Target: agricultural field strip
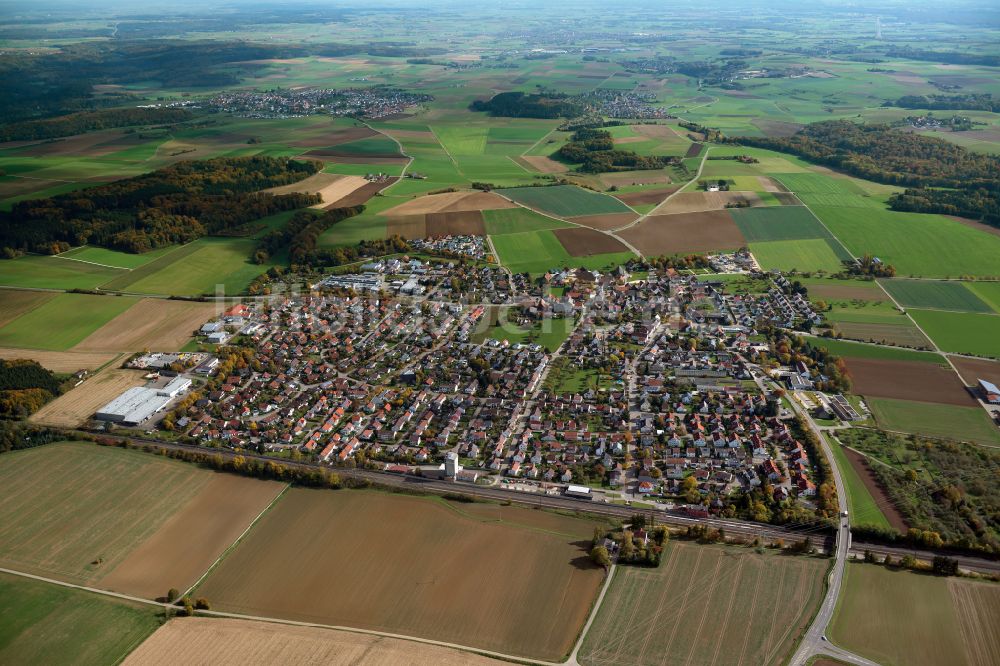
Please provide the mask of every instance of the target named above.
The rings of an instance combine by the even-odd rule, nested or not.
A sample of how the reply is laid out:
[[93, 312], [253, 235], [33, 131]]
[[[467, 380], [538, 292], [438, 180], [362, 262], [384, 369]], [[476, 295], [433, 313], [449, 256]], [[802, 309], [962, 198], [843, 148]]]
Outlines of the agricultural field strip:
[[[252, 616], [221, 611], [199, 610], [197, 614], [245, 620], [255, 620], [284, 625], [327, 629], [385, 637], [443, 647], [495, 657], [509, 662], [535, 664], [539, 666], [565, 666], [565, 662], [553, 662], [506, 654], [485, 649], [412, 636], [344, 626], [337, 626], [260, 616]], [[51, 584], [141, 604], [167, 609], [177, 610], [177, 605], [156, 601], [134, 596], [67, 582], [15, 570], [0, 567], [0, 572]]]
[[[74, 261], [87, 264], [99, 266], [105, 268], [127, 271], [132, 270], [132, 269], [106, 264], [70, 257], [62, 256], [66, 253], [60, 253], [62, 254], [53, 255], [53, 258], [61, 259], [70, 261]], [[86, 246], [80, 246], [76, 248], [71, 248], [70, 251], [81, 248]]]
[[[635, 226], [648, 217], [656, 214], [656, 211], [667, 204], [672, 198], [683, 191], [694, 183], [700, 178], [705, 165], [707, 161], [708, 155], [712, 147], [707, 145], [706, 148], [702, 153], [701, 162], [698, 170], [691, 180], [686, 183], [668, 196], [651, 210], [644, 214], [640, 214], [639, 218], [624, 226], [614, 229], [613, 232], [624, 231], [624, 230]], [[641, 257], [643, 257], [642, 253], [636, 253]], [[633, 209], [634, 212], [639, 213]]]

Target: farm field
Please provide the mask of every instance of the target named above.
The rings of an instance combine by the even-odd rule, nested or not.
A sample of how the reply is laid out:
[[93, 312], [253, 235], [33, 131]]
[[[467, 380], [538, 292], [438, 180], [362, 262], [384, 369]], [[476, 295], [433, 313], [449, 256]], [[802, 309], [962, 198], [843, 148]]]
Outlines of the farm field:
[[177, 663], [194, 663], [201, 662], [217, 664], [260, 663], [320, 663], [332, 666], [433, 666], [488, 666], [508, 663], [472, 653], [409, 641], [352, 632], [228, 618], [185, 618], [177, 617], [163, 625], [124, 660], [124, 666], [171, 666]]
[[101, 588], [151, 599], [164, 596], [169, 588], [188, 590], [240, 536], [256, 517], [278, 498], [286, 486], [281, 483], [227, 474], [210, 472], [207, 482], [186, 501], [179, 504], [174, 512], [158, 529], [97, 583]]
[[617, 213], [614, 214], [579, 216], [567, 219], [573, 223], [594, 229], [606, 231], [614, 230], [623, 227], [636, 220], [639, 216], [634, 213]]
[[[463, 506], [435, 500], [363, 491], [336, 492], [292, 489], [272, 508], [196, 590], [196, 595], [209, 597], [218, 609], [340, 626], [350, 626], [426, 637], [537, 658], [559, 659], [569, 652], [602, 580], [602, 570], [590, 564], [587, 554], [593, 523], [551, 515], [542, 529], [533, 525], [531, 510], [502, 507], [503, 523], [465, 512]], [[274, 567], [273, 562], [320, 562], [322, 567]]]
[[117, 251], [97, 246], [82, 246], [52, 257], [61, 260], [71, 259], [77, 262], [86, 262], [114, 268], [129, 269], [134, 269], [146, 264], [175, 249], [172, 245], [149, 251], [141, 254], [135, 254]]
[[158, 350], [171, 351], [178, 350], [191, 340], [194, 332], [205, 322], [223, 311], [216, 304], [158, 299], [142, 299], [90, 335], [74, 347], [72, 351], [93, 352]]
[[949, 312], [933, 310], [914, 310], [908, 313], [943, 351], [1000, 358], [1000, 315], [989, 314]]
[[958, 356], [949, 356], [950, 362], [955, 366], [965, 383], [970, 386], [974, 386], [980, 378], [985, 379], [994, 383], [1000, 385], [1000, 361], [995, 361]]
[[620, 566], [579, 652], [579, 661], [586, 666], [662, 664], [665, 654], [680, 662], [699, 664], [781, 663], [788, 658], [824, 595], [822, 579], [829, 564], [825, 560], [757, 554], [752, 550], [700, 545], [674, 541], [669, 544], [658, 569]]
[[493, 236], [492, 240], [500, 262], [514, 272], [543, 273], [553, 268], [570, 267], [582, 267], [594, 269], [604, 269], [627, 261], [634, 256], [631, 252], [602, 253], [585, 256], [572, 256], [560, 241], [554, 231], [546, 230]]
[[622, 231], [618, 235], [630, 243], [646, 256], [653, 256], [724, 250], [734, 250], [746, 245], [745, 238], [733, 221], [727, 210], [671, 215], [651, 215], [636, 225]]
[[933, 347], [929, 339], [907, 319], [901, 316], [897, 322], [889, 323], [885, 322], [845, 321], [839, 319], [834, 323], [833, 328], [846, 339], [859, 341], [929, 350]]
[[821, 270], [830, 273], [840, 272], [843, 266], [834, 246], [835, 241], [823, 238], [814, 239], [770, 241], [750, 243], [750, 249], [762, 268], [766, 270], [778, 269], [784, 272], [799, 271], [814, 271]]
[[116, 663], [158, 629], [162, 620], [156, 609], [8, 574], [0, 573], [0, 664], [78, 664], [82, 666], [105, 666]]
[[59, 352], [31, 349], [0, 347], [0, 359], [8, 360], [19, 359], [31, 359], [53, 372], [71, 374], [82, 369], [93, 370], [102, 366], [116, 358], [117, 353], [99, 352], [83, 352], [71, 351]]
[[1000, 432], [981, 407], [967, 407], [883, 398], [871, 398], [867, 402], [878, 425], [884, 429], [901, 432], [919, 434], [947, 439], [963, 440], [988, 445], [1000, 445]]
[[6, 289], [0, 289], [0, 329], [8, 323], [38, 307], [55, 296], [52, 293]]
[[80, 385], [75, 387], [44, 406], [30, 417], [31, 422], [60, 427], [77, 427], [92, 417], [97, 410], [129, 388], [145, 384], [142, 371], [119, 369], [120, 359], [111, 363]]
[[[0, 563], [5, 567], [80, 584], [93, 583], [124, 560], [136, 547], [157, 531], [184, 502], [211, 480], [212, 473], [186, 464], [134, 451], [101, 447], [88, 443], [66, 442], [5, 454], [0, 459]], [[46, 484], [37, 483], [44, 476]]]
[[[859, 525], [898, 529], [906, 526], [900, 516], [893, 525], [874, 498], [885, 499], [885, 493], [880, 489], [869, 471], [865, 469], [860, 461], [855, 462], [859, 455], [846, 450], [835, 440], [830, 444], [834, 460], [840, 471], [846, 486], [848, 506], [852, 522]], [[890, 503], [885, 507], [898, 516]]]
[[136, 304], [136, 299], [126, 297], [104, 296], [65, 293], [54, 296], [0, 328], [0, 346], [43, 349], [63, 352], [81, 342], [100, 328]]
[[980, 299], [989, 304], [994, 311], [1000, 313], [1000, 282], [978, 282], [976, 283], [965, 283], [966, 287], [979, 297]]
[[929, 666], [942, 663], [977, 666], [995, 663], [1000, 654], [1000, 637], [995, 630], [1000, 624], [1000, 585], [920, 574], [902, 570], [890, 570], [878, 565], [852, 563], [847, 566], [843, 589], [830, 629], [830, 638], [836, 644], [887, 666]]
[[629, 208], [615, 198], [586, 190], [570, 185], [547, 187], [525, 187], [500, 190], [500, 194], [523, 205], [555, 216], [566, 217], [629, 212]]
[[[726, 209], [726, 204], [741, 202], [745, 202], [752, 206], [762, 205], [760, 197], [756, 192], [731, 191], [709, 192], [698, 191], [690, 192], [685, 191], [674, 196], [668, 201], [661, 204], [656, 212], [661, 215], [692, 213]], [[643, 198], [635, 201], [635, 203], [656, 203], [656, 201], [647, 201]]]
[[826, 238], [833, 238], [830, 234], [809, 210], [802, 206], [780, 206], [776, 207], [734, 209], [730, 211], [735, 222], [749, 242], [768, 241], [781, 241]]
[[542, 215], [534, 211], [520, 207], [515, 208], [488, 210], [483, 212], [486, 233], [490, 235], [499, 235], [532, 231], [540, 231], [561, 228], [569, 225], [556, 219]]
[[956, 405], [970, 407], [978, 405], [962, 384], [959, 377], [950, 367], [916, 361], [881, 360], [877, 359], [849, 358], [846, 363], [852, 382], [852, 392], [871, 397], [878, 397]]
[[878, 281], [903, 307], [967, 312], [992, 313], [991, 307], [974, 293], [967, 283], [952, 281], [911, 280], [900, 279], [887, 279]]
[[827, 338], [822, 338], [806, 336], [811, 345], [825, 348], [832, 354], [848, 358], [861, 358], [906, 361], [916, 361], [946, 365], [946, 361], [939, 355], [935, 353], [873, 345]]
[[839, 240], [856, 256], [869, 253], [896, 267], [897, 276], [956, 277], [960, 275], [991, 276], [1000, 275], [1000, 237], [982, 232], [945, 217], [936, 215], [868, 210], [861, 216], [852, 208], [816, 206], [812, 209]]
[[71, 261], [50, 256], [27, 255], [16, 259], [0, 260], [0, 285], [13, 287], [47, 289], [93, 289], [119, 276], [127, 274], [124, 270], [75, 261]]

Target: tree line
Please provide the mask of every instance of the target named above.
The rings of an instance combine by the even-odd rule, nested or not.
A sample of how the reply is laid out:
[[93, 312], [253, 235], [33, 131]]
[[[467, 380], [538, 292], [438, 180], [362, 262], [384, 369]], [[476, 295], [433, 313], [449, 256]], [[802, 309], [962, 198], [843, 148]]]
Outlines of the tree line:
[[571, 118], [584, 114], [585, 108], [582, 103], [566, 94], [550, 93], [527, 94], [522, 92], [504, 92], [496, 95], [489, 100], [474, 100], [470, 106], [470, 110], [474, 111], [487, 112], [493, 116], [553, 119], [564, 117]]
[[253, 156], [181, 162], [143, 175], [45, 199], [17, 202], [9, 212], [0, 212], [0, 246], [6, 259], [26, 251], [50, 254], [64, 251], [72, 245], [92, 244], [133, 253], [139, 253], [170, 244], [188, 242], [204, 235], [220, 232], [275, 213], [304, 207], [319, 202], [319, 195], [297, 193], [274, 195], [259, 190], [297, 182], [317, 172], [320, 167], [316, 162]]
[[170, 124], [190, 120], [194, 115], [186, 109], [172, 108], [122, 108], [79, 112], [53, 118], [18, 122], [0, 127], [0, 141], [51, 139], [69, 136], [90, 131], [144, 125]]
[[578, 171], [590, 173], [599, 173], [618, 170], [647, 170], [663, 168], [678, 161], [676, 157], [662, 156], [642, 156], [633, 151], [615, 150], [613, 136], [606, 130], [590, 128], [582, 128], [573, 133], [570, 141], [561, 147], [556, 153], [558, 157], [568, 162], [579, 164]]
[[33, 360], [17, 359], [8, 361], [0, 359], [0, 418], [23, 418], [33, 413], [62, 392], [60, 380], [51, 372]]
[[981, 220], [995, 226], [1000, 225], [1000, 156], [978, 154], [942, 139], [893, 130], [890, 126], [882, 124], [863, 125], [844, 120], [833, 120], [810, 124], [791, 137], [736, 137], [725, 141], [791, 153], [815, 163], [835, 168], [855, 176], [878, 182], [909, 187], [905, 192], [891, 196], [888, 203], [893, 210], [901, 211], [952, 214]]
[[254, 263], [261, 264], [266, 263], [270, 257], [285, 247], [289, 248], [290, 263], [297, 264], [305, 263], [316, 250], [318, 237], [333, 225], [345, 219], [361, 214], [365, 209], [364, 205], [350, 207], [344, 207], [327, 210], [321, 213], [310, 210], [297, 211], [283, 228], [270, 232], [261, 238], [252, 258]]
[[924, 95], [906, 95], [892, 101], [885, 102], [882, 106], [892, 106], [909, 109], [948, 110], [977, 110], [995, 112], [1000, 112], [1000, 101], [993, 99], [992, 94], [988, 93], [982, 94], [970, 93], [968, 94], [944, 95], [940, 94]]

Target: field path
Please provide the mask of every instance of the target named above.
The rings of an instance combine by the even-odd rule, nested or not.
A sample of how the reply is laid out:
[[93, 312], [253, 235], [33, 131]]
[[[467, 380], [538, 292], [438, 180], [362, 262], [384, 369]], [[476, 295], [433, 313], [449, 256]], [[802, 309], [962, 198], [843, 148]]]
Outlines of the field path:
[[573, 650], [565, 664], [568, 666], [579, 666], [578, 657], [579, 652], [585, 637], [594, 621], [610, 586], [616, 568], [616, 564], [612, 563], [606, 576], [604, 584], [598, 597], [594, 604], [588, 619], [581, 631]]
[[[613, 234], [626, 230], [635, 226], [650, 216], [655, 215], [657, 211], [669, 202], [673, 197], [682, 192], [690, 185], [698, 181], [703, 171], [707, 158], [712, 146], [705, 145], [705, 149], [702, 153], [702, 158], [697, 172], [691, 179], [674, 192], [669, 195], [650, 211], [642, 215], [628, 224], [612, 230]], [[616, 235], [620, 240], [625, 241]]]

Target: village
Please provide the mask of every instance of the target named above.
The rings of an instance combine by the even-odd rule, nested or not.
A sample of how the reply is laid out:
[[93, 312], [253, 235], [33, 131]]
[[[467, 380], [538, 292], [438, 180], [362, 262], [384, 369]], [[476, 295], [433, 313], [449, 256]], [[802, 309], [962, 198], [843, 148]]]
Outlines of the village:
[[756, 327], [809, 325], [819, 317], [781, 275], [771, 276], [772, 288], [754, 297], [727, 294], [723, 283], [709, 277], [650, 271], [637, 280], [623, 266], [607, 274], [586, 270], [553, 270], [534, 280], [487, 265], [450, 261], [424, 261], [402, 257], [369, 262], [356, 273], [333, 275], [316, 283], [308, 293], [236, 305], [198, 331], [207, 352], [139, 354], [129, 365], [149, 371], [150, 385], [118, 398], [95, 415], [105, 428], [133, 427], [214, 447], [246, 450], [333, 467], [355, 467], [500, 487], [512, 491], [576, 496], [597, 501], [682, 510], [694, 516], [725, 511], [742, 495], [765, 488], [774, 500], [811, 510], [817, 489], [813, 462], [794, 431], [781, 386], [811, 388], [816, 369], [781, 368], [766, 378], [758, 363], [769, 357], [769, 346]]
[[401, 113], [410, 108], [433, 99], [430, 95], [411, 93], [398, 89], [381, 86], [362, 88], [330, 89], [313, 88], [297, 90], [281, 89], [266, 91], [230, 91], [219, 94], [207, 101], [207, 107], [216, 111], [230, 113], [247, 118], [292, 118], [321, 113], [336, 116], [361, 117], [376, 119]]

